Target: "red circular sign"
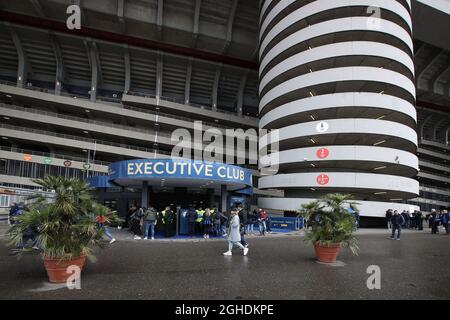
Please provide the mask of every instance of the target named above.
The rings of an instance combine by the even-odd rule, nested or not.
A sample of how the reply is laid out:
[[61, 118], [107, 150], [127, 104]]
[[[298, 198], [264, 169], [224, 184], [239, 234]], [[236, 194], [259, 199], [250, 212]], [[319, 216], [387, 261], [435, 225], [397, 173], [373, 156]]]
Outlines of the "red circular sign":
[[321, 175], [317, 176], [316, 180], [319, 185], [327, 185], [329, 183], [329, 179], [330, 180], [328, 175], [324, 174], [319, 174]]
[[329, 150], [326, 148], [321, 148], [317, 150], [316, 154], [317, 158], [324, 159], [328, 157], [329, 155]]

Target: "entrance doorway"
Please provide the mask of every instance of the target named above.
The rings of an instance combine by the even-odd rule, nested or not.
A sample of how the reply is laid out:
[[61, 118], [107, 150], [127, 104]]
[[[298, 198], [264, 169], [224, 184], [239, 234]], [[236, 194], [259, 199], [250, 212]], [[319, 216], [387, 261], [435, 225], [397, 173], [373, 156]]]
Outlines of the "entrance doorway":
[[178, 206], [185, 209], [189, 208], [190, 205], [194, 206], [194, 208], [203, 207], [203, 208], [211, 206], [210, 201], [210, 197], [205, 193], [199, 193], [177, 192], [173, 193], [165, 192], [153, 192], [150, 199], [150, 203], [155, 209], [159, 211], [163, 210], [166, 206], [170, 206], [174, 209]]

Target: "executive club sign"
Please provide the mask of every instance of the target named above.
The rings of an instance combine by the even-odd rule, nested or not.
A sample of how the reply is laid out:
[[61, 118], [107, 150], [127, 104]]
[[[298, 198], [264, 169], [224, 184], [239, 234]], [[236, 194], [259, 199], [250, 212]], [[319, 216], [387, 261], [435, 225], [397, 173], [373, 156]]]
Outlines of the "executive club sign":
[[139, 160], [131, 160], [118, 162], [110, 165], [109, 170], [110, 179], [147, 179], [157, 178], [196, 179], [205, 179], [219, 181], [223, 181], [248, 185], [252, 185], [252, 175], [251, 171], [237, 166], [210, 162], [182, 160], [162, 159], [143, 159]]

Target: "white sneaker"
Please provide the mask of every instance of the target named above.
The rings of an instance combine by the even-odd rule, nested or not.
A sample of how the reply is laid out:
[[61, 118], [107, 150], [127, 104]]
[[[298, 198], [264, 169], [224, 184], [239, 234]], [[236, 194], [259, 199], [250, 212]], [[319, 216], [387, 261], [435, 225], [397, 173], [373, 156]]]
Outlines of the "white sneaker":
[[230, 251], [228, 251], [222, 254], [225, 256], [231, 256], [232, 254], [232, 252]]
[[113, 239], [110, 240], [112, 241], [108, 242], [111, 244], [117, 241], [116, 240], [114, 237]]
[[134, 236], [135, 241], [136, 240], [138, 240], [142, 239], [142, 238], [138, 236]]
[[148, 237], [145, 237], [144, 240], [148, 240]]
[[40, 248], [36, 246], [33, 246], [32, 249], [35, 250], [40, 250]]
[[248, 253], [249, 249], [248, 248], [244, 248], [243, 253], [243, 254], [245, 257]]
[[151, 240], [155, 240], [155, 238], [153, 237], [151, 237]]

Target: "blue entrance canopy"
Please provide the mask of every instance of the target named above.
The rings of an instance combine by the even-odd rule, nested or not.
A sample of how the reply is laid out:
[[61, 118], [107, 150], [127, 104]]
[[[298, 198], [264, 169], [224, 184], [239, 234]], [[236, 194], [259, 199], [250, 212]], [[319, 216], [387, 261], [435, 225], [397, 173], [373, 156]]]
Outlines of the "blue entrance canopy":
[[141, 186], [143, 181], [147, 181], [149, 185], [158, 185], [161, 181], [165, 181], [165, 186], [176, 186], [191, 187], [200, 186], [206, 183], [211, 187], [223, 185], [227, 185], [232, 189], [245, 191], [243, 192], [247, 194], [252, 187], [252, 171], [238, 166], [213, 162], [199, 161], [183, 159], [137, 159], [117, 162], [110, 165], [108, 176], [90, 178], [89, 182], [92, 187], [100, 188], [120, 186]]

